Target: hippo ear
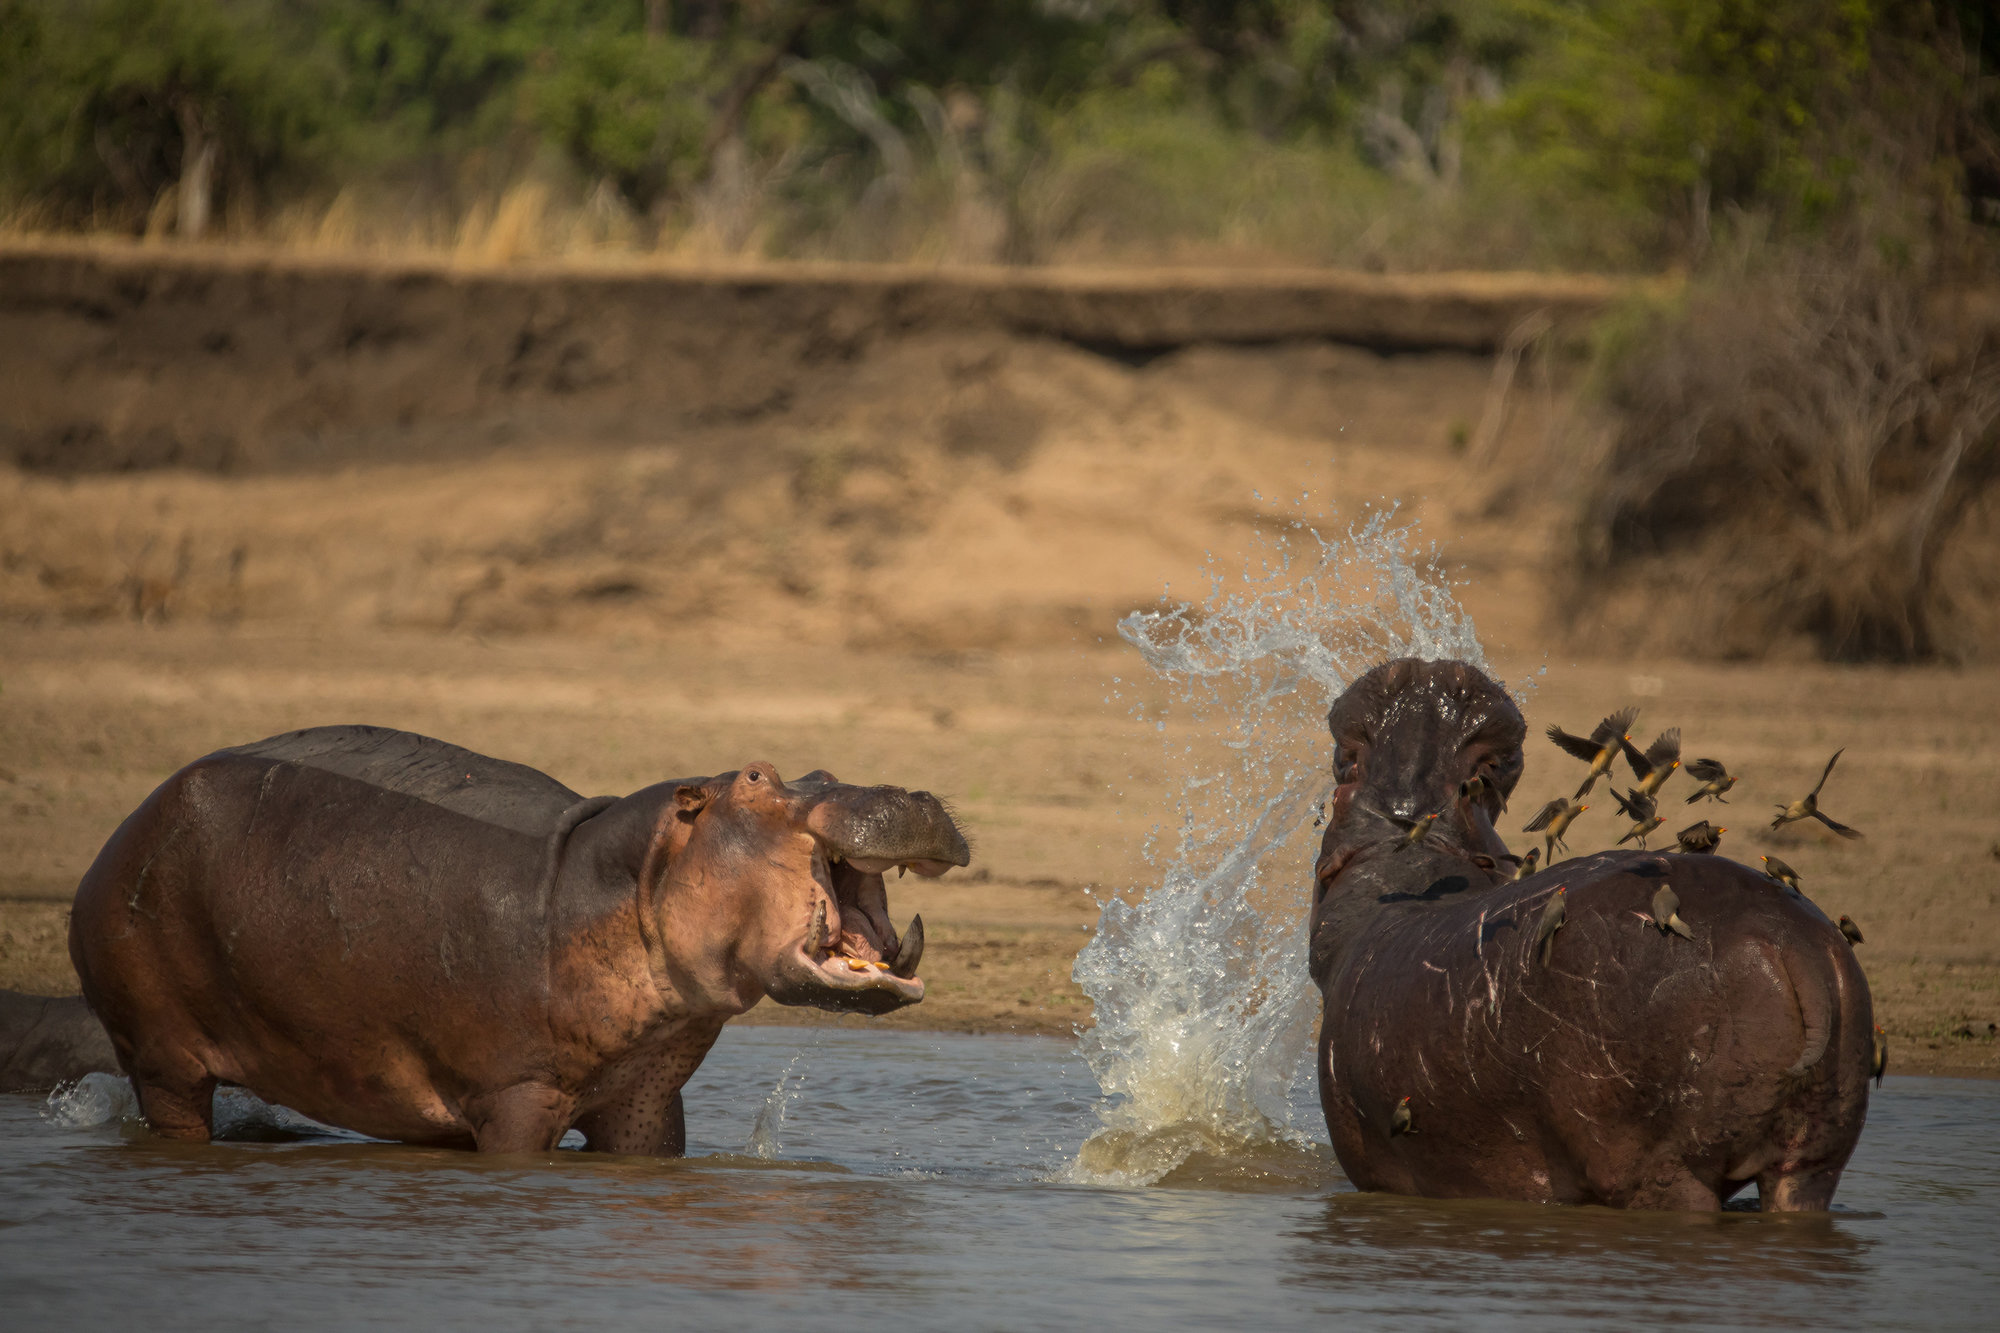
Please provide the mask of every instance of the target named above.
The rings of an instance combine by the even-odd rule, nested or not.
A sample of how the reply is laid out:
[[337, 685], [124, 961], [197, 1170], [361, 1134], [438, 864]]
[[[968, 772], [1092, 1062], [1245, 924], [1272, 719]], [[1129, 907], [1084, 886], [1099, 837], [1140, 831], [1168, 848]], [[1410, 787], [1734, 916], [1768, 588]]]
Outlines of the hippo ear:
[[674, 796], [678, 819], [691, 823], [694, 819], [709, 802], [711, 796], [705, 787], [694, 785], [683, 785], [676, 788]]

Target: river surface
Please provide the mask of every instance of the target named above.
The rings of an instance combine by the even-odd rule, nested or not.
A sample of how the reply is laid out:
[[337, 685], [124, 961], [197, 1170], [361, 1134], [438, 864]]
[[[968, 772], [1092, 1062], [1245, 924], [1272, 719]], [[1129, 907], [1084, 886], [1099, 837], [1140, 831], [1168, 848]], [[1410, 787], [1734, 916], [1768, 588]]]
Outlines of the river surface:
[[995, 1328], [1190, 1327], [1600, 1328], [1610, 1326], [1993, 1328], [2000, 1314], [2000, 1083], [1892, 1077], [1879, 1093], [1831, 1217], [1679, 1216], [1521, 1205], [1439, 1203], [1354, 1193], [1324, 1147], [1192, 1162], [1150, 1188], [1068, 1184], [1079, 1147], [1096, 1126], [1097, 1084], [1065, 1040], [751, 1027], [728, 1031], [690, 1085], [688, 1160], [600, 1159], [577, 1151], [502, 1160], [360, 1140], [229, 1094], [220, 1117], [230, 1138], [203, 1147], [162, 1143], [122, 1117], [124, 1085], [101, 1075], [67, 1098], [0, 1097], [0, 1325], [18, 1330], [102, 1321], [149, 1327], [348, 1327], [369, 1323], [441, 1329], [814, 1326]]

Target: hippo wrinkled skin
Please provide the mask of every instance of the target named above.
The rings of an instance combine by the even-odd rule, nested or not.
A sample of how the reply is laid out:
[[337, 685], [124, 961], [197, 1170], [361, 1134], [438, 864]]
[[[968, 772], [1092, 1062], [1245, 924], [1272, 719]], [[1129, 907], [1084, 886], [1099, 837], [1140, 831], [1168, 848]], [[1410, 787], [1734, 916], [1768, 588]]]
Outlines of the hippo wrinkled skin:
[[205, 1141], [216, 1084], [234, 1084], [321, 1121], [381, 1138], [500, 1151], [548, 1151], [574, 1126], [598, 1152], [680, 1155], [685, 1142], [680, 1090], [728, 1019], [762, 1000], [876, 1014], [920, 1001], [921, 923], [900, 937], [888, 920], [883, 871], [899, 865], [933, 876], [970, 859], [946, 807], [926, 792], [844, 785], [820, 771], [787, 786], [768, 763], [588, 801], [538, 771], [411, 734], [363, 726], [301, 731], [206, 756], [167, 779], [115, 832], [79, 885], [69, 943], [87, 1002], [102, 1021], [156, 1133]]
[[[1318, 1067], [1322, 1105], [1338, 1160], [1359, 1188], [1446, 1197], [1479, 1196], [1659, 1209], [1714, 1210], [1754, 1179], [1764, 1211], [1826, 1210], [1866, 1117], [1872, 1019], [1868, 985], [1840, 930], [1800, 894], [1721, 856], [1608, 852], [1565, 861], [1519, 882], [1508, 882], [1491, 859], [1505, 850], [1492, 824], [1522, 773], [1523, 718], [1504, 690], [1469, 664], [1401, 659], [1373, 669], [1338, 698], [1330, 713], [1337, 786], [1316, 872], [1309, 967], [1325, 998]], [[1658, 931], [1644, 915], [1660, 882], [1671, 884], [1693, 939]], [[1558, 887], [1566, 888], [1566, 919], [1541, 966], [1535, 940], [1543, 910]], [[1414, 848], [1388, 815], [1407, 819], [1444, 812]], [[1471, 802], [1459, 799], [1460, 784], [1477, 773], [1488, 781]], [[1391, 1133], [1401, 1099], [1410, 1098], [1408, 1132]]]

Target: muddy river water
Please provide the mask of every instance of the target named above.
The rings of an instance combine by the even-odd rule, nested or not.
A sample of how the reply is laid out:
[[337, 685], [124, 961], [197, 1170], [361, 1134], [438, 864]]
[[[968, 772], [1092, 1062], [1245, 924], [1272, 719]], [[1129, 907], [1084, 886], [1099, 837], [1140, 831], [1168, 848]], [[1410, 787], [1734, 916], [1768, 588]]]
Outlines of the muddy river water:
[[1941, 1328], [2000, 1327], [2000, 1083], [1892, 1077], [1881, 1091], [1831, 1217], [1671, 1216], [1503, 1204], [1449, 1204], [1356, 1194], [1322, 1147], [1195, 1161], [1150, 1188], [1073, 1184], [1072, 1162], [1094, 1123], [1095, 1082], [1064, 1040], [755, 1027], [728, 1031], [689, 1088], [690, 1159], [674, 1163], [567, 1152], [509, 1161], [363, 1141], [230, 1095], [221, 1117], [229, 1138], [203, 1148], [159, 1143], [126, 1118], [123, 1085], [99, 1075], [69, 1097], [0, 1097], [0, 1323], [15, 1330], [102, 1321], [172, 1327], [393, 1326], [433, 1328], [870, 1326], [988, 1328], [1395, 1326], [1399, 1329], [1703, 1326]]

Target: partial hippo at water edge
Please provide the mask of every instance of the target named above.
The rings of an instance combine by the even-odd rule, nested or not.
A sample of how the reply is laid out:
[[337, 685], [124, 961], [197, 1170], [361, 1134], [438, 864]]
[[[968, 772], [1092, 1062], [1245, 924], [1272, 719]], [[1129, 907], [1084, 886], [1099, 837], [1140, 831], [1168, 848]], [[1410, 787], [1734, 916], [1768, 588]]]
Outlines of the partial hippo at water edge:
[[787, 786], [768, 763], [587, 801], [543, 773], [416, 735], [364, 726], [304, 730], [206, 756], [167, 779], [116, 831], [80, 883], [69, 944], [87, 1001], [104, 1024], [152, 1129], [169, 1138], [207, 1140], [216, 1085], [235, 1084], [320, 1121], [382, 1138], [493, 1151], [546, 1151], [574, 1126], [598, 1152], [677, 1155], [685, 1150], [681, 1090], [727, 1020], [761, 1001], [879, 1014], [920, 1001], [921, 922], [900, 937], [889, 921], [883, 871], [900, 865], [932, 877], [969, 861], [968, 847], [942, 803], [926, 792], [844, 785], [820, 771]]
[[113, 1046], [100, 1023], [80, 996], [43, 996], [0, 989], [0, 1092], [43, 1091], [93, 1072], [116, 1072], [118, 1068]]
[[[1337, 787], [1317, 869], [1308, 966], [1325, 999], [1318, 1069], [1323, 1108], [1338, 1161], [1359, 1188], [1444, 1197], [1481, 1196], [1659, 1209], [1714, 1210], [1754, 1179], [1764, 1211], [1826, 1210], [1866, 1117], [1873, 1014], [1866, 980], [1838, 928], [1798, 893], [1722, 856], [1615, 852], [1577, 858], [1511, 883], [1491, 859], [1506, 850], [1492, 823], [1523, 770], [1524, 719], [1502, 688], [1469, 664], [1402, 659], [1373, 669], [1338, 698], [1330, 713]], [[1670, 884], [1692, 939], [1654, 927], [1649, 906], [1660, 883]], [[1567, 913], [1541, 965], [1536, 937], [1547, 903], [1561, 888]], [[1445, 812], [1414, 848], [1396, 821]], [[1488, 780], [1471, 801], [1459, 800], [1459, 786], [1477, 773]], [[1394, 1132], [1397, 1107], [1408, 1097], [1408, 1132]]]

